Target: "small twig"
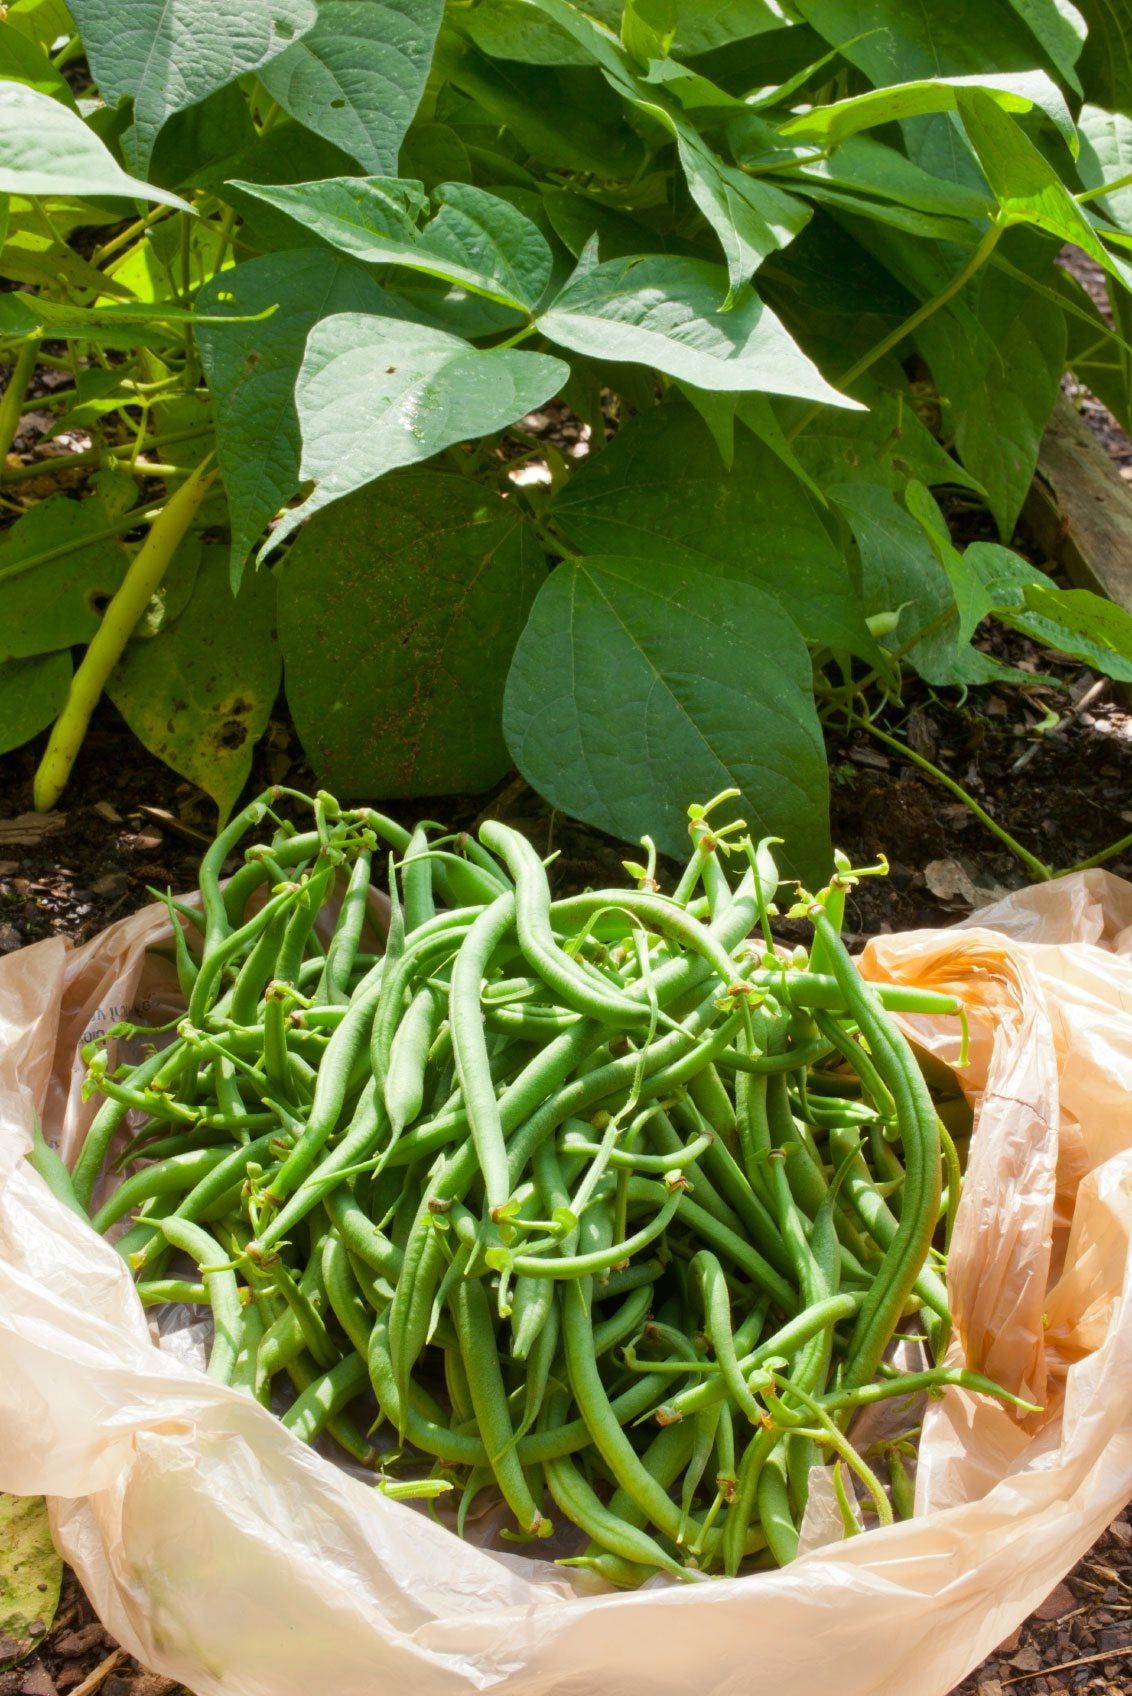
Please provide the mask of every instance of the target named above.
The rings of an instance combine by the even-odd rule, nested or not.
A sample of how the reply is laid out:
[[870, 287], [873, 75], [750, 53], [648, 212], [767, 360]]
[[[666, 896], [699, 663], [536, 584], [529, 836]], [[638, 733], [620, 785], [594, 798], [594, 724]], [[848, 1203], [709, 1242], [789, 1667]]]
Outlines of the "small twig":
[[1065, 730], [1091, 705], [1106, 688], [1110, 680], [1106, 678], [1099, 678], [1085, 692], [1080, 699], [1058, 722], [1051, 730], [1036, 738], [1015, 762], [1011, 765], [1011, 772], [1016, 775], [1027, 767], [1050, 736]]
[[[1045, 1666], [1033, 1672], [1022, 1673], [1002, 1681], [1002, 1688], [1039, 1677], [1048, 1677], [1056, 1673], [1085, 1665], [1110, 1660], [1118, 1662], [1126, 1651], [1128, 1647], [1096, 1653], [1052, 1666]], [[81, 1696], [78, 1691], [71, 1696]]]
[[92, 1696], [110, 1673], [124, 1657], [124, 1651], [120, 1648], [114, 1650], [87, 1675], [71, 1692], [71, 1696]]

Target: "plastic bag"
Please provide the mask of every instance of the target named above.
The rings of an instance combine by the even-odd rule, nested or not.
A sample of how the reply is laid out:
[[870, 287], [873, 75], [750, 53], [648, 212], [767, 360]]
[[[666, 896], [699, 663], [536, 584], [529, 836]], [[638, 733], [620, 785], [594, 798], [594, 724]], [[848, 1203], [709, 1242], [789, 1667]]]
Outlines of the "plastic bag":
[[[79, 1043], [128, 1011], [152, 1017], [169, 985], [165, 968], [143, 951], [169, 933], [162, 909], [135, 915], [73, 953], [53, 939], [0, 961], [0, 1490], [48, 1495], [56, 1538], [110, 1631], [146, 1664], [206, 1696], [304, 1696], [325, 1685], [346, 1696], [402, 1687], [422, 1696], [492, 1691], [512, 1696], [684, 1696], [688, 1693], [812, 1696], [944, 1695], [1042, 1600], [1132, 1494], [1132, 886], [1096, 871], [1009, 898], [967, 928], [883, 938], [865, 951], [869, 976], [955, 988], [971, 1006], [974, 1042], [964, 1085], [976, 1103], [977, 1125], [949, 1276], [958, 1333], [951, 1352], [1047, 1408], [1023, 1423], [994, 1403], [952, 1391], [928, 1409], [913, 1520], [813, 1550], [780, 1573], [615, 1594], [584, 1593], [576, 1573], [474, 1547], [305, 1449], [262, 1408], [157, 1347], [120, 1259], [51, 1196], [23, 1159], [36, 1106], [49, 1137], [72, 1159], [94, 1108], [81, 1102]], [[954, 1059], [955, 1021], [913, 1031], [923, 1046]]]

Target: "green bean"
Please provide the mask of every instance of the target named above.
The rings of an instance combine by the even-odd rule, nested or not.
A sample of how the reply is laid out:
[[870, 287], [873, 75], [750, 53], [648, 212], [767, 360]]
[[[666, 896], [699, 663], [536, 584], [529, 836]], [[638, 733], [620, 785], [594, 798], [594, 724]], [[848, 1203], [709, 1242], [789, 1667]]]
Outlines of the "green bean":
[[384, 1100], [395, 1138], [418, 1117], [423, 1104], [425, 1077], [430, 1049], [444, 1010], [444, 1002], [430, 985], [425, 985], [414, 997], [393, 1038], [387, 1072], [384, 1079]]
[[699, 1286], [703, 1302], [706, 1334], [713, 1348], [722, 1378], [733, 1399], [743, 1410], [752, 1423], [758, 1423], [763, 1413], [740, 1370], [731, 1323], [730, 1299], [721, 1264], [710, 1250], [701, 1250], [693, 1258], [690, 1269]]
[[347, 1016], [332, 1034], [319, 1069], [314, 1097], [306, 1127], [287, 1159], [272, 1179], [271, 1194], [276, 1201], [284, 1201], [306, 1177], [336, 1126], [343, 1107], [352, 1068], [368, 1037], [382, 985], [382, 973], [379, 965], [369, 972], [355, 993]]
[[349, 997], [349, 985], [367, 915], [372, 872], [372, 852], [363, 848], [354, 863], [340, 909], [336, 927], [325, 957], [314, 993], [314, 1000], [332, 1005], [347, 1004]]
[[243, 1332], [242, 1309], [235, 1274], [226, 1263], [226, 1257], [216, 1240], [199, 1225], [183, 1219], [167, 1218], [161, 1221], [161, 1228], [171, 1245], [191, 1257], [201, 1268], [204, 1286], [213, 1315], [214, 1335], [207, 1370], [209, 1376], [227, 1382], [231, 1379], [241, 1347]]
[[87, 1212], [77, 1198], [72, 1178], [60, 1156], [45, 1140], [38, 1114], [34, 1114], [32, 1126], [32, 1146], [27, 1155], [28, 1162], [44, 1182], [53, 1195], [82, 1220], [87, 1223]]
[[160, 1163], [144, 1167], [122, 1183], [91, 1218], [92, 1227], [101, 1234], [132, 1209], [157, 1196], [164, 1196], [190, 1190], [226, 1158], [226, 1149], [222, 1145], [207, 1147], [170, 1158]]
[[[666, 1572], [672, 1576], [687, 1580], [704, 1577], [700, 1573], [677, 1562], [648, 1534], [610, 1512], [569, 1459], [562, 1457], [545, 1463], [544, 1468], [549, 1490], [561, 1511], [607, 1549], [627, 1561]], [[560, 1408], [564, 1399], [560, 1394], [551, 1405], [552, 1414]]]
[[514, 912], [520, 947], [526, 960], [566, 1006], [613, 1029], [639, 1029], [648, 1023], [649, 1011], [636, 1000], [623, 995], [559, 947], [552, 932], [550, 892], [543, 865], [535, 849], [519, 833], [496, 821], [489, 821], [481, 827], [480, 839], [499, 854], [515, 882], [515, 894], [510, 899], [510, 910]]
[[458, 951], [452, 973], [449, 1013], [456, 1070], [463, 1093], [474, 1150], [483, 1178], [488, 1213], [495, 1216], [508, 1200], [510, 1185], [500, 1105], [496, 1097], [480, 1015], [480, 996], [488, 959], [515, 922], [515, 896], [507, 893], [499, 896], [472, 925]]
[[209, 1305], [208, 1293], [203, 1283], [185, 1279], [156, 1279], [139, 1282], [136, 1287], [138, 1294], [145, 1307], [177, 1303], [192, 1305]]
[[476, 1280], [460, 1280], [451, 1293], [450, 1304], [476, 1419], [498, 1484], [523, 1533], [541, 1538], [550, 1535], [554, 1526], [542, 1514], [528, 1484], [514, 1438], [495, 1347], [489, 1307], [482, 1285]]
[[402, 864], [402, 878], [405, 894], [405, 921], [407, 935], [437, 915], [433, 893], [433, 874], [428, 852], [428, 839], [423, 827], [418, 825], [411, 836]]

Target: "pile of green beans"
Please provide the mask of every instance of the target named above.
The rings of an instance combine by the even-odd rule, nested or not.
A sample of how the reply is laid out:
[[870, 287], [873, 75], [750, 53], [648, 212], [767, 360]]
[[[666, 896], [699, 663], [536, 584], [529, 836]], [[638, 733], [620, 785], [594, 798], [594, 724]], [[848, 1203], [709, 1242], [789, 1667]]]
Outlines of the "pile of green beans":
[[[90, 1053], [88, 1089], [103, 1097], [67, 1188], [100, 1233], [113, 1230], [145, 1304], [188, 1303], [212, 1310], [210, 1374], [283, 1411], [283, 1424], [308, 1443], [325, 1433], [396, 1495], [447, 1496], [460, 1533], [477, 1507], [502, 1499], [515, 1540], [575, 1527], [573, 1561], [626, 1588], [659, 1572], [684, 1580], [787, 1562], [795, 1555], [813, 1469], [829, 1463], [848, 1533], [908, 1509], [904, 1438], [884, 1452], [891, 1487], [848, 1435], [856, 1409], [953, 1385], [1013, 1400], [977, 1374], [936, 1367], [901, 1375], [886, 1361], [897, 1332], [923, 1337], [938, 1361], [950, 1333], [943, 1259], [960, 1187], [960, 1162], [893, 1011], [959, 1014], [950, 996], [862, 981], [839, 935], [850, 868], [790, 910], [813, 927], [810, 951], [775, 949], [770, 924], [780, 880], [770, 852], [691, 808], [692, 859], [673, 891], [661, 893], [652, 846], [631, 887], [553, 898], [543, 862], [522, 834], [491, 821], [473, 838], [424, 823], [410, 833], [375, 811], [273, 788], [237, 815], [203, 856], [199, 905], [168, 901], [185, 1016], [162, 1032], [121, 1025]], [[307, 829], [283, 818], [282, 805], [310, 809]], [[41, 1168], [58, 1187], [65, 1176], [37, 1145]], [[124, 1038], [142, 1058], [115, 1064]]]

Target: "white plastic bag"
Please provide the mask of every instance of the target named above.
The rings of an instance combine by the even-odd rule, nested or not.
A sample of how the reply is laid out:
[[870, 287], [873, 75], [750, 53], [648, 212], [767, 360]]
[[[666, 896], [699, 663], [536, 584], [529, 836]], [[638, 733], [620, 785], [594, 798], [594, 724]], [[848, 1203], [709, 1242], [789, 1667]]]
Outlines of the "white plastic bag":
[[[48, 1495], [56, 1537], [110, 1631], [145, 1663], [205, 1696], [305, 1696], [324, 1687], [344, 1696], [408, 1689], [416, 1696], [458, 1696], [476, 1690], [528, 1696], [828, 1696], [945, 1696], [1054, 1586], [1132, 1494], [1132, 965], [1132, 886], [1095, 871], [1007, 899], [967, 928], [883, 938], [864, 955], [869, 976], [955, 988], [971, 1006], [975, 1039], [964, 1083], [977, 1103], [977, 1131], [952, 1253], [950, 1287], [958, 1334], [952, 1353], [1047, 1407], [1024, 1424], [993, 1402], [950, 1391], [927, 1415], [914, 1520], [813, 1551], [780, 1573], [622, 1594], [582, 1594], [564, 1570], [475, 1548], [308, 1451], [261, 1407], [158, 1349], [119, 1257], [59, 1204], [23, 1160], [36, 1107], [48, 1137], [73, 1159], [92, 1111], [79, 1097], [81, 1040], [168, 987], [162, 966], [143, 952], [169, 932], [160, 908], [131, 917], [73, 953], [55, 939], [0, 960], [0, 1490]], [[954, 1058], [954, 1022], [915, 1030], [923, 1044]]]

